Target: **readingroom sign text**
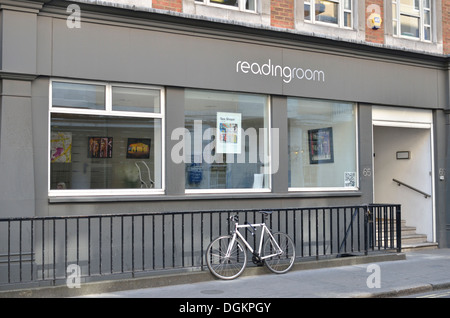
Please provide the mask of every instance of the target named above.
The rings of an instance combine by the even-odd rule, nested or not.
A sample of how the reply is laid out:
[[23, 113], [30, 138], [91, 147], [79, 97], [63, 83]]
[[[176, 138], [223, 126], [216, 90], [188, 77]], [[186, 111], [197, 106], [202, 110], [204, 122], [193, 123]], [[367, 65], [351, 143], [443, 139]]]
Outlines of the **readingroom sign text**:
[[241, 60], [236, 63], [236, 72], [239, 73], [259, 75], [264, 76], [277, 77], [281, 77], [285, 83], [289, 83], [294, 80], [303, 80], [310, 81], [325, 82], [325, 72], [322, 70], [315, 70], [308, 68], [296, 67], [284, 66], [272, 64], [272, 62], [269, 58], [268, 63], [262, 64], [255, 62], [243, 61]]

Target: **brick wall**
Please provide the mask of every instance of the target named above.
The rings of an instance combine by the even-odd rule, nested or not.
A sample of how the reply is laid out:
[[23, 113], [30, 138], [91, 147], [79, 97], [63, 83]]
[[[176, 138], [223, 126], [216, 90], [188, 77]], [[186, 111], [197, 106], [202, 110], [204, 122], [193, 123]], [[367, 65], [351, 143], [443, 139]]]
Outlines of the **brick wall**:
[[[384, 44], [385, 39], [384, 38], [384, 30], [385, 30], [384, 26], [386, 22], [384, 19], [384, 0], [365, 0], [365, 4], [366, 12], [365, 16], [366, 18], [366, 25], [365, 38], [367, 42], [377, 43]], [[367, 21], [372, 12], [379, 13], [382, 19], [382, 23], [380, 28], [376, 30], [371, 29], [367, 25]]]
[[293, 29], [295, 24], [294, 19], [294, 0], [271, 0], [271, 26], [285, 28]]
[[152, 3], [152, 7], [156, 9], [168, 10], [178, 12], [182, 12], [182, 0], [153, 0]]
[[[390, 22], [384, 20], [384, 0], [365, 0], [365, 39], [367, 42], [383, 44], [385, 43], [385, 24]], [[295, 28], [295, 7], [294, 0], [270, 0], [270, 20], [271, 26], [282, 28], [293, 29]], [[443, 49], [443, 54], [450, 54], [450, 0], [442, 0], [442, 15]], [[152, 0], [152, 7], [157, 9], [168, 10], [178, 12], [183, 12], [183, 0]], [[383, 20], [380, 29], [374, 30], [367, 26], [367, 20], [371, 13], [378, 11], [378, 12]]]
[[442, 0], [442, 21], [443, 41], [443, 48], [444, 54], [450, 54], [450, 0]]

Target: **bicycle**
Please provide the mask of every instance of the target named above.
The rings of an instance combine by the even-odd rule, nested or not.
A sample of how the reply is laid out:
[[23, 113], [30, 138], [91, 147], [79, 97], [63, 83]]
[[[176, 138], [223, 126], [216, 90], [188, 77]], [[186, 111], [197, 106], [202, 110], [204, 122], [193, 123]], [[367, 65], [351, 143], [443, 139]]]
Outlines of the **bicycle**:
[[[265, 266], [274, 273], [280, 274], [285, 273], [292, 268], [295, 258], [295, 246], [293, 241], [287, 234], [280, 232], [272, 233], [265, 223], [267, 216], [271, 214], [271, 211], [259, 211], [264, 217], [264, 222], [254, 224], [246, 223], [240, 225], [238, 215], [229, 216], [229, 220], [235, 222], [233, 230], [230, 235], [221, 236], [213, 240], [208, 246], [205, 254], [207, 266], [212, 274], [218, 278], [226, 280], [234, 279], [241, 275], [247, 264], [247, 254], [245, 247], [253, 254], [252, 259], [253, 263], [259, 266], [267, 265]], [[258, 250], [252, 248], [239, 230], [244, 228], [249, 229], [253, 236], [258, 228], [262, 228], [261, 232]]]

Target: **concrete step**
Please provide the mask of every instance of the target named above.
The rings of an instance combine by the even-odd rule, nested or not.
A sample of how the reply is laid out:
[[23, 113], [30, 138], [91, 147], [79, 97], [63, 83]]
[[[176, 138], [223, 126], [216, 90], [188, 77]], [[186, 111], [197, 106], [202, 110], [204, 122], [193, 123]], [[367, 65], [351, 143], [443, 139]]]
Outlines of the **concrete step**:
[[411, 235], [416, 234], [416, 227], [408, 226], [404, 226], [401, 228], [402, 238], [403, 236], [404, 235]]
[[[401, 220], [402, 247], [402, 251], [408, 251], [420, 249], [431, 249], [438, 248], [438, 243], [430, 242], [427, 241], [427, 236], [424, 234], [420, 234], [416, 233], [416, 227], [406, 225], [406, 220]], [[381, 229], [383, 229], [387, 225], [388, 229], [390, 226], [390, 220], [385, 221], [380, 219]], [[394, 234], [395, 232], [395, 225], [394, 227]], [[383, 242], [384, 237], [382, 237]], [[395, 238], [394, 241], [395, 244]]]
[[402, 252], [409, 251], [427, 249], [437, 249], [438, 247], [438, 243], [428, 242], [424, 242], [426, 243], [408, 244], [403, 244], [402, 242]]
[[[403, 226], [401, 229], [402, 236], [411, 235], [417, 234], [416, 233], [416, 227], [408, 226]], [[394, 235], [396, 233], [396, 229], [394, 227], [393, 231]], [[389, 231], [392, 229], [388, 228]], [[383, 227], [382, 228], [383, 230]]]
[[402, 242], [402, 246], [404, 244], [411, 244], [426, 243], [427, 241], [427, 236], [423, 234], [415, 234], [403, 235], [403, 232], [401, 238]]

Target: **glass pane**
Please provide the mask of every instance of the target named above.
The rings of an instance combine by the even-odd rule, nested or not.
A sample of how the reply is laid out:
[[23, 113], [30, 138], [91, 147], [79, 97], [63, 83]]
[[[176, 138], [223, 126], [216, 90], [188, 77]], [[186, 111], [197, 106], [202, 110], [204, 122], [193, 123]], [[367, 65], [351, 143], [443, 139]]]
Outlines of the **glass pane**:
[[51, 150], [50, 154], [51, 166], [51, 189], [116, 189], [139, 188], [161, 188], [161, 152], [161, 120], [157, 119], [82, 115], [68, 114], [51, 114]]
[[238, 0], [210, 0], [210, 3], [222, 4], [225, 5], [238, 7]]
[[430, 0], [423, 0], [423, 5], [425, 9], [430, 9], [431, 7]]
[[427, 25], [431, 25], [431, 12], [427, 10], [428, 11], [424, 11], [424, 24]]
[[393, 27], [394, 35], [398, 35], [398, 28], [397, 28], [398, 26], [397, 21], [393, 21]]
[[400, 13], [414, 15], [419, 15], [419, 0], [401, 0], [400, 3]]
[[190, 140], [190, 148], [184, 152], [185, 167], [185, 189], [234, 189], [269, 188], [268, 155], [268, 97], [263, 95], [196, 90], [185, 90], [185, 128], [189, 131], [185, 137]]
[[357, 187], [356, 140], [356, 128], [355, 105], [350, 103], [294, 98], [288, 98], [288, 131], [289, 187], [307, 188], [324, 187], [344, 187], [353, 188]]
[[[245, 0], [246, 1], [245, 8], [246, 10], [255, 11], [256, 11], [256, 0]], [[241, 0], [243, 1], [245, 1], [243, 0]]]
[[112, 109], [116, 111], [126, 111], [141, 112], [160, 113], [160, 91], [156, 90], [137, 88], [122, 87], [118, 87], [114, 86], [112, 89]]
[[304, 19], [308, 21], [312, 20], [311, 19], [310, 6], [309, 4], [305, 4], [304, 7]]
[[98, 85], [57, 82], [52, 82], [52, 107], [69, 107], [100, 110], [105, 110], [105, 86]]
[[349, 0], [344, 0], [344, 9], [349, 10], [351, 10], [351, 2], [353, 1]]
[[431, 28], [429, 27], [425, 27], [424, 30], [424, 40], [429, 41], [431, 41]]
[[337, 3], [329, 1], [319, 1], [316, 3], [315, 12], [316, 16], [315, 17], [316, 21], [319, 21], [328, 23], [337, 24], [338, 22], [338, 13], [339, 8]]
[[401, 29], [401, 35], [406, 36], [408, 36], [418, 38], [419, 36], [419, 18], [415, 17], [401, 15], [400, 17]]
[[351, 16], [352, 16], [350, 12], [344, 12], [344, 26], [347, 27], [351, 27], [352, 25]]

